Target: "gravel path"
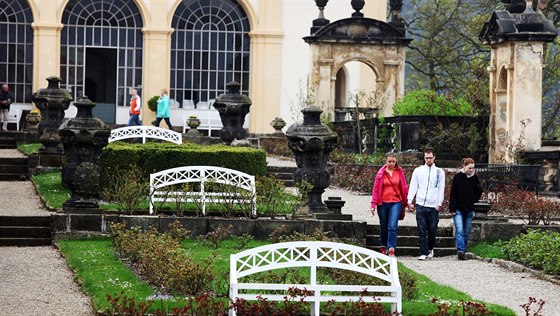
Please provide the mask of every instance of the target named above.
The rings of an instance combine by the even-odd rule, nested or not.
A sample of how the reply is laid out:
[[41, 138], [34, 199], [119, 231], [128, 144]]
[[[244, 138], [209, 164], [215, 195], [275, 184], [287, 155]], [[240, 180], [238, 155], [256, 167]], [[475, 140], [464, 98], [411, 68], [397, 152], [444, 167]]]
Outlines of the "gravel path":
[[43, 215], [47, 216], [51, 213], [44, 208], [39, 197], [37, 196], [34, 185], [31, 181], [0, 181], [0, 193], [2, 197], [0, 204], [0, 215], [9, 216], [39, 216]]
[[537, 279], [526, 273], [515, 273], [494, 264], [476, 260], [459, 261], [453, 256], [448, 256], [425, 261], [420, 261], [415, 258], [407, 257], [397, 258], [408, 267], [417, 272], [425, 275], [433, 281], [441, 284], [448, 285], [458, 290], [468, 294], [475, 299], [497, 304], [509, 307], [519, 315], [526, 315], [519, 305], [527, 303], [530, 296], [538, 299], [542, 299], [546, 302], [541, 315], [560, 315], [560, 286], [550, 282]]
[[24, 315], [28, 316], [61, 315], [79, 316], [84, 315], [93, 315], [90, 299], [82, 293], [79, 287], [73, 280], [73, 275], [68, 269], [65, 261], [54, 247], [0, 247], [0, 315]]

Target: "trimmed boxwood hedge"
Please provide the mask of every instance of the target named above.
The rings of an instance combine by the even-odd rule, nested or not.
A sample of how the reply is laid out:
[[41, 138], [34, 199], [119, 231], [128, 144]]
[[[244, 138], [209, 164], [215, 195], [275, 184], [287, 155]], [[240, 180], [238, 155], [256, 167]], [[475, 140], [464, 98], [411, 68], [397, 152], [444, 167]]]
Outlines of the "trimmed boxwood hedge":
[[143, 176], [150, 177], [148, 174], [171, 168], [186, 166], [202, 165], [223, 167], [238, 170], [256, 176], [265, 176], [267, 171], [266, 154], [263, 150], [245, 147], [233, 147], [222, 145], [202, 145], [189, 143], [180, 145], [168, 143], [160, 143], [132, 144], [120, 142], [114, 142], [104, 148], [100, 160], [100, 165], [105, 175], [111, 174], [112, 170], [124, 170], [137, 167], [143, 171]]

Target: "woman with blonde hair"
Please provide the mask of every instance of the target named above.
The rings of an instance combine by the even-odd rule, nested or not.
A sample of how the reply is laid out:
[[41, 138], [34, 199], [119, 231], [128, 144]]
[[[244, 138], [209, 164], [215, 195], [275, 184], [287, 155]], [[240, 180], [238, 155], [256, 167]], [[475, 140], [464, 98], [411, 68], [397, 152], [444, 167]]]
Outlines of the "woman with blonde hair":
[[155, 125], [157, 128], [163, 118], [170, 129], [173, 130], [169, 117], [170, 115], [170, 100], [167, 94], [167, 90], [165, 89], [161, 89], [160, 97], [157, 101], [157, 111]]
[[450, 199], [449, 207], [454, 220], [456, 242], [457, 254], [459, 260], [465, 260], [465, 254], [469, 237], [471, 222], [475, 215], [474, 210], [474, 205], [480, 198], [483, 192], [479, 179], [475, 172], [474, 160], [471, 158], [464, 158], [462, 161], [462, 169], [453, 178], [451, 186]]
[[376, 175], [374, 185], [372, 189], [371, 210], [372, 216], [377, 211], [380, 222], [380, 253], [395, 256], [397, 241], [397, 234], [398, 220], [401, 219], [401, 213], [407, 202], [408, 187], [405, 176], [404, 170], [399, 166], [394, 152], [390, 152], [386, 154], [386, 163], [378, 171]]

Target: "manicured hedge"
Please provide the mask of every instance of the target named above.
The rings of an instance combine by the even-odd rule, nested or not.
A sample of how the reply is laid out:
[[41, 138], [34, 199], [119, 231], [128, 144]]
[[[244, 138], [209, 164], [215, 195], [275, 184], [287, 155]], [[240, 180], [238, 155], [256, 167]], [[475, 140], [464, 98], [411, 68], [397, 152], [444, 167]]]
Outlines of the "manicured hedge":
[[241, 171], [253, 175], [259, 176], [266, 175], [266, 152], [257, 149], [244, 147], [233, 147], [222, 145], [211, 145], [185, 144], [179, 145], [168, 143], [158, 143], [134, 144], [115, 142], [105, 147], [101, 155], [100, 164], [105, 174], [110, 174], [115, 170], [124, 170], [132, 168], [138, 168], [143, 170], [143, 175], [149, 177], [150, 173], [176, 167], [202, 165], [224, 167]]

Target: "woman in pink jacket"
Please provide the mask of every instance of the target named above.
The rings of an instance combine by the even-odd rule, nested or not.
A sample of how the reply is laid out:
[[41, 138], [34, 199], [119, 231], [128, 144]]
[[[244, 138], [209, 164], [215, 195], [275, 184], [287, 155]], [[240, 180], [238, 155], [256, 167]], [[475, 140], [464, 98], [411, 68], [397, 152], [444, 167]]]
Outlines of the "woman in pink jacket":
[[408, 187], [403, 169], [399, 166], [394, 152], [390, 152], [386, 154], [386, 164], [378, 170], [372, 191], [371, 210], [372, 216], [377, 211], [380, 222], [380, 253], [395, 257], [395, 252], [397, 240], [397, 233], [398, 221], [401, 216], [402, 205], [406, 205], [408, 191]]

